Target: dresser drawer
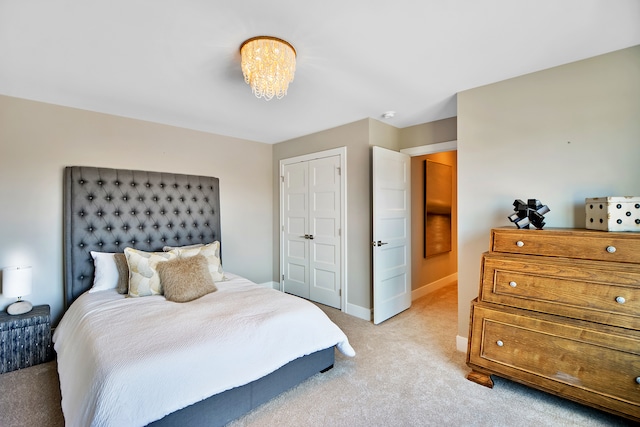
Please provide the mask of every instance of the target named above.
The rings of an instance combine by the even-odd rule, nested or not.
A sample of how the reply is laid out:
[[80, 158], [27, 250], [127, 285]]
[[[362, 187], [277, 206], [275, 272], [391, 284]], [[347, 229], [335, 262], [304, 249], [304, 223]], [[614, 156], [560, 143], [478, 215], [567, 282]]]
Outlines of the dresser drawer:
[[534, 318], [529, 312], [515, 309], [492, 309], [490, 305], [474, 305], [472, 309], [472, 327], [468, 358], [469, 366], [480, 371], [485, 370], [581, 402], [640, 420], [640, 336], [637, 332], [602, 326], [601, 330], [581, 321], [569, 321], [552, 316], [537, 314]]
[[624, 263], [612, 263], [556, 258], [545, 258], [505, 254], [485, 253], [483, 257], [479, 300], [488, 302], [622, 327], [640, 330], [640, 265]]
[[569, 258], [634, 263], [640, 263], [640, 240], [636, 234], [630, 233], [572, 229], [526, 229], [498, 228], [491, 231], [491, 251], [496, 252]]

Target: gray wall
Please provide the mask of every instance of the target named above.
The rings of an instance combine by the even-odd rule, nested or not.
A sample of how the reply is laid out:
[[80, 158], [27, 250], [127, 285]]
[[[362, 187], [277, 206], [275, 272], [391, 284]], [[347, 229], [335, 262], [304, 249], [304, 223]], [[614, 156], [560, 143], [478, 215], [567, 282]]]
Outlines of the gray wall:
[[[15, 265], [31, 265], [33, 269], [33, 293], [25, 298], [36, 304], [51, 304], [53, 318], [58, 320], [63, 306], [62, 259], [62, 187], [63, 167], [71, 165], [80, 165], [135, 169], [215, 176], [220, 178], [222, 211], [223, 264], [225, 269], [241, 274], [259, 283], [272, 281], [272, 202], [272, 146], [264, 144], [151, 123], [4, 96], [0, 96], [0, 198], [3, 207], [0, 225], [0, 267]], [[0, 297], [0, 310], [14, 301]]]
[[489, 248], [489, 230], [493, 227], [513, 225], [506, 219], [513, 211], [512, 203], [516, 199], [537, 198], [552, 209], [546, 216], [547, 227], [585, 227], [584, 198], [611, 195], [640, 195], [640, 46], [623, 50], [458, 93], [458, 112], [459, 278], [458, 333], [462, 338], [468, 335], [469, 303], [478, 293], [481, 254]]

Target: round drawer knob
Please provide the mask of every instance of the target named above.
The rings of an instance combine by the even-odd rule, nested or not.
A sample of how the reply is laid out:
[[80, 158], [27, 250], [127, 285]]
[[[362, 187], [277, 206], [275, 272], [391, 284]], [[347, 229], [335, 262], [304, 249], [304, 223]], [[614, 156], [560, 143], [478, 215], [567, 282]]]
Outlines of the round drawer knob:
[[500, 347], [502, 347], [504, 345], [503, 341], [499, 340], [495, 343]]
[[511, 281], [510, 280], [509, 285], [513, 288], [517, 287], [517, 283], [515, 281]]
[[517, 241], [516, 244], [518, 247], [522, 247], [524, 246], [524, 242], [522, 241]]
[[616, 302], [620, 304], [624, 304], [626, 301], [626, 299], [625, 298], [621, 296], [617, 296], [615, 299]]
[[640, 384], [640, 376], [638, 377], [635, 378], [636, 383]]
[[615, 253], [616, 251], [616, 250], [615, 246], [608, 246], [606, 249], [607, 252], [610, 253]]

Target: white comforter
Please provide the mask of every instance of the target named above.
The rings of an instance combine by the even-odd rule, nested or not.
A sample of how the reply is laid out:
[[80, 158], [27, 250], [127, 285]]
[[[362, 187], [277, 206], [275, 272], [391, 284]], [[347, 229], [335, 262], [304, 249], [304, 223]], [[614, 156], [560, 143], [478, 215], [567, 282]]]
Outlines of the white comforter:
[[83, 294], [71, 306], [56, 329], [53, 338], [57, 356], [65, 426], [141, 426], [214, 394], [246, 384], [275, 370], [294, 359], [334, 345], [346, 356], [356, 355], [345, 335], [319, 308], [305, 300], [257, 285], [245, 279], [226, 273], [233, 280], [217, 283], [218, 291], [188, 303], [172, 303], [159, 296], [126, 298], [112, 290]]

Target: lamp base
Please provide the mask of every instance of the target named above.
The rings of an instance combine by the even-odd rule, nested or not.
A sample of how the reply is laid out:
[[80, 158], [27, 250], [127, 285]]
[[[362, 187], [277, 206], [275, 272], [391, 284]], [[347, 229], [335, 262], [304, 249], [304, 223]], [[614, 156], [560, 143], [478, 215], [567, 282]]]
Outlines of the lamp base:
[[33, 304], [28, 301], [21, 300], [16, 302], [12, 304], [7, 307], [7, 313], [10, 315], [17, 315], [26, 313], [32, 310], [33, 306], [31, 305]]

